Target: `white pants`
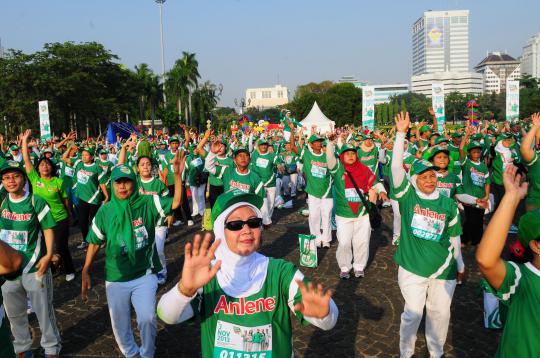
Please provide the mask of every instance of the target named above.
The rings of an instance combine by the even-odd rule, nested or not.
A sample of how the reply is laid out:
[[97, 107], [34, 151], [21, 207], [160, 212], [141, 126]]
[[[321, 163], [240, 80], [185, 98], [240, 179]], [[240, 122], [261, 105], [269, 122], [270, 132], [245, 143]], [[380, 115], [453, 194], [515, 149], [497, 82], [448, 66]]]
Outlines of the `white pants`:
[[266, 225], [270, 225], [272, 222], [272, 216], [274, 209], [274, 204], [276, 196], [276, 187], [267, 187], [265, 188], [266, 192], [266, 195], [261, 211], [263, 215], [263, 224]]
[[317, 198], [309, 194], [308, 195], [309, 223], [310, 234], [316, 236], [316, 243], [318, 246], [322, 243], [330, 243], [332, 238], [331, 235], [331, 219], [333, 204], [333, 198]]
[[40, 281], [36, 279], [35, 273], [29, 273], [23, 274], [18, 279], [11, 281], [6, 281], [1, 288], [6, 315], [9, 319], [14, 340], [13, 345], [16, 353], [30, 351], [32, 346], [32, 337], [29, 328], [29, 324], [27, 312], [27, 295], [29, 296], [32, 306], [37, 318], [41, 332], [41, 339], [40, 343], [46, 354], [54, 355], [59, 353], [61, 349], [61, 339], [57, 326], [53, 304], [53, 288], [52, 275], [49, 268]]
[[[156, 302], [157, 282], [157, 277], [153, 274], [149, 274], [139, 278], [125, 282], [106, 282], [106, 289], [107, 299], [113, 332], [117, 343], [122, 353], [126, 357], [132, 357], [139, 355], [145, 358], [154, 356], [155, 346], [155, 340], [157, 333]], [[131, 304], [134, 308], [136, 313], [136, 318], [139, 331], [141, 338], [141, 348], [138, 347], [135, 341], [131, 325]]]
[[298, 175], [297, 173], [293, 173], [289, 175], [284, 175], [282, 178], [283, 191], [284, 195], [287, 195], [296, 196], [297, 188], [297, 183]]
[[195, 186], [190, 186], [190, 187], [192, 194], [192, 206], [193, 204], [192, 216], [200, 215], [201, 217], [204, 213], [205, 207], [205, 194], [206, 184], [201, 184], [203, 185]]
[[167, 235], [167, 230], [168, 230], [166, 226], [157, 226], [155, 229], [155, 237], [156, 247], [162, 268], [163, 269], [159, 272], [162, 274], [166, 277], [167, 273], [166, 264], [166, 259], [164, 250], [165, 248], [165, 243]]
[[400, 236], [401, 228], [401, 217], [399, 209], [399, 205], [398, 201], [397, 201], [393, 199], [390, 200], [393, 212], [393, 236]]
[[337, 262], [342, 272], [350, 272], [352, 263], [352, 268], [356, 271], [364, 270], [367, 264], [369, 253], [369, 247], [371, 231], [369, 216], [365, 215], [358, 218], [345, 218], [336, 215], [337, 233], [338, 245], [336, 253]]
[[401, 357], [410, 357], [414, 354], [416, 337], [417, 331], [423, 315], [424, 305], [426, 309], [425, 332], [427, 346], [431, 357], [442, 357], [450, 320], [450, 309], [452, 298], [456, 284], [456, 280], [450, 280], [432, 279], [419, 276], [399, 267], [398, 276], [398, 280], [399, 286], [405, 301], [404, 311], [401, 316], [400, 335], [400, 351]]

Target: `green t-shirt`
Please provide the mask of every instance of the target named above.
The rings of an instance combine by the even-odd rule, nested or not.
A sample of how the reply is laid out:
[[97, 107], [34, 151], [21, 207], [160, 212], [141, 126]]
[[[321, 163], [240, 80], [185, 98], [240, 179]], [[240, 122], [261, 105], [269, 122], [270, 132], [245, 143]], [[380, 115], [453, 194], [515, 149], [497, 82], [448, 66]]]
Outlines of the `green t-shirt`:
[[323, 150], [320, 154], [314, 154], [309, 147], [305, 146], [300, 154], [300, 159], [303, 164], [303, 171], [306, 177], [306, 186], [305, 191], [309, 194], [317, 198], [331, 198], [332, 194], [331, 190], [332, 184], [332, 180], [327, 167], [326, 156]]
[[[335, 192], [335, 205], [336, 215], [345, 218], [356, 218], [367, 214], [363, 205], [362, 201], [355, 188], [345, 188], [345, 178], [347, 175], [341, 162], [338, 160], [336, 165], [333, 169], [329, 169], [333, 179]], [[350, 202], [359, 203], [359, 207], [357, 213], [355, 214], [349, 205]]]
[[451, 172], [447, 172], [447, 174], [443, 176], [443, 175], [437, 172], [437, 189], [439, 193], [449, 198], [454, 199], [455, 195], [462, 193], [462, 186], [461, 179], [456, 175]]
[[40, 177], [35, 169], [32, 167], [32, 171], [28, 173], [28, 177], [33, 189], [33, 193], [39, 196], [45, 200], [49, 206], [54, 219], [57, 222], [67, 219], [69, 215], [64, 204], [63, 200], [67, 198], [67, 192], [65, 184], [63, 180], [57, 177], [53, 177], [49, 180]]
[[489, 170], [486, 165], [482, 162], [475, 163], [468, 158], [466, 158], [462, 166], [462, 171], [463, 193], [468, 194], [477, 198], [484, 198], [486, 195], [485, 189], [485, 185], [491, 183], [491, 179], [490, 177]]
[[260, 153], [258, 150], [254, 150], [251, 155], [250, 165], [250, 169], [254, 172], [258, 174], [262, 181], [265, 187], [276, 187], [276, 168], [278, 160], [278, 156], [272, 152], [268, 152], [264, 154]]
[[133, 265], [129, 259], [124, 237], [110, 238], [114, 230], [112, 227], [110, 217], [114, 211], [113, 203], [109, 202], [101, 206], [97, 212], [92, 222], [91, 228], [86, 239], [88, 243], [99, 245], [105, 243], [105, 260], [106, 282], [123, 282], [130, 281], [150, 273], [157, 273], [162, 269], [157, 252], [155, 241], [155, 227], [167, 216], [171, 214], [172, 198], [154, 195], [146, 195], [142, 198], [148, 202], [144, 205], [133, 209], [133, 219], [132, 223], [136, 241], [136, 260]]
[[218, 178], [222, 180], [224, 188], [224, 193], [234, 189], [240, 190], [246, 193], [253, 193], [265, 198], [266, 192], [263, 183], [258, 174], [248, 169], [247, 174], [239, 173], [236, 167], [222, 166], [216, 163], [216, 174]]
[[286, 174], [292, 174], [297, 172], [297, 167], [298, 157], [294, 152], [290, 151], [288, 152], [283, 152], [281, 155]]
[[76, 181], [75, 185], [76, 195], [79, 199], [91, 204], [98, 204], [102, 199], [100, 184], [105, 184], [107, 180], [101, 168], [96, 163], [86, 164], [78, 160], [74, 166], [75, 172], [74, 180]]
[[72, 167], [67, 165], [64, 161], [60, 160], [58, 163], [58, 176], [64, 181], [66, 188], [69, 188], [74, 187], [75, 183], [76, 185], [76, 180], [74, 180], [75, 173], [75, 169]]
[[366, 166], [371, 170], [373, 174], [378, 175], [378, 165], [379, 149], [374, 145], [372, 149], [369, 151], [364, 151], [361, 146], [358, 147], [357, 152], [358, 158], [362, 164], [363, 163]]
[[104, 177], [105, 184], [109, 187], [110, 185], [110, 177], [112, 170], [114, 166], [111, 161], [105, 160], [107, 161], [103, 161], [100, 159], [96, 159], [95, 161], [98, 166], [102, 168], [102, 174]]
[[451, 280], [456, 278], [457, 265], [454, 256], [454, 250], [449, 238], [458, 236], [462, 233], [460, 218], [456, 202], [442, 195], [438, 195], [437, 199], [429, 200], [421, 198], [405, 177], [402, 184], [395, 189], [395, 197], [398, 202], [401, 215], [401, 224], [400, 243], [394, 257], [395, 262], [408, 271], [422, 277], [440, 279]]
[[507, 272], [502, 285], [499, 290], [495, 290], [491, 287], [491, 291], [497, 296], [502, 303], [508, 306], [508, 310], [505, 324], [497, 352], [495, 357], [500, 358], [529, 357], [540, 357], [540, 340], [538, 336], [540, 324], [540, 310], [537, 308], [540, 301], [540, 271], [530, 263], [522, 264], [517, 264], [513, 262], [505, 262]]
[[533, 205], [540, 206], [540, 161], [538, 160], [538, 156], [539, 152], [535, 151], [533, 159], [529, 162], [525, 162], [525, 164], [528, 168], [528, 172], [527, 175], [529, 184], [528, 189], [526, 200], [527, 204], [531, 204]]
[[293, 309], [295, 304], [301, 302], [302, 297], [295, 280], [301, 278], [302, 274], [292, 263], [279, 259], [269, 258], [267, 273], [265, 281], [259, 293], [243, 298], [237, 298], [226, 295], [219, 285], [217, 278], [212, 279], [208, 284], [203, 287], [203, 293], [196, 299], [192, 301], [193, 311], [201, 317], [201, 345], [203, 358], [224, 357], [292, 357], [292, 336], [291, 313], [304, 325], [308, 325], [301, 314]]
[[[228, 167], [235, 168], [235, 165], [233, 159], [228, 156], [222, 157], [216, 156], [216, 163], [221, 166], [224, 167]], [[217, 173], [215, 174], [209, 174], [209, 184], [213, 186], [223, 186], [223, 183], [221, 179], [217, 177]], [[204, 157], [205, 159], [208, 153], [205, 152], [205, 155]]]
[[[137, 184], [139, 189], [139, 193], [143, 195], [156, 195], [164, 197], [169, 196], [169, 190], [162, 181], [157, 178], [153, 177], [149, 180], [145, 182], [138, 174], [137, 179]], [[165, 226], [165, 219], [163, 217], [155, 226]]]
[[516, 146], [511, 146], [508, 152], [501, 152], [497, 150], [495, 152], [495, 158], [493, 162], [493, 169], [492, 173], [493, 177], [493, 182], [498, 185], [503, 185], [503, 174], [505, 170], [508, 165], [514, 162], [519, 162], [520, 156], [515, 147]]
[[164, 171], [166, 167], [168, 170], [166, 178], [167, 180], [168, 185], [174, 185], [174, 168], [173, 161], [176, 153], [172, 153], [171, 151], [167, 151], [161, 158], [162, 158], [160, 164], [160, 171]]
[[201, 185], [203, 183], [197, 183], [197, 178], [202, 172], [204, 168], [204, 159], [199, 155], [195, 155], [191, 154], [186, 157], [185, 170], [187, 174], [187, 181], [188, 185], [193, 187]]
[[2, 201], [0, 208], [0, 239], [19, 252], [23, 257], [23, 268], [22, 273], [31, 273], [37, 271], [35, 265], [47, 252], [45, 240], [42, 234], [42, 230], [52, 229], [56, 224], [50, 209], [45, 200], [38, 196], [27, 193], [23, 198], [16, 200], [12, 199], [9, 195]]

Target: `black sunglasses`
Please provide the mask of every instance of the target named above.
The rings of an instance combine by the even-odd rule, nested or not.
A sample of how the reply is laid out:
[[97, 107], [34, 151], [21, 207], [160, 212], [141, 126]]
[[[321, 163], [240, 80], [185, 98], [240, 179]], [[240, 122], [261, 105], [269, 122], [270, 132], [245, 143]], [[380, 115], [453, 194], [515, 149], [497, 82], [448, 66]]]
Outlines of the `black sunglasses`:
[[228, 230], [233, 231], [238, 231], [240, 230], [245, 226], [243, 225], [247, 224], [249, 228], [253, 229], [260, 228], [262, 224], [262, 218], [256, 218], [251, 218], [245, 221], [239, 220], [235, 220], [225, 223], [225, 226]]

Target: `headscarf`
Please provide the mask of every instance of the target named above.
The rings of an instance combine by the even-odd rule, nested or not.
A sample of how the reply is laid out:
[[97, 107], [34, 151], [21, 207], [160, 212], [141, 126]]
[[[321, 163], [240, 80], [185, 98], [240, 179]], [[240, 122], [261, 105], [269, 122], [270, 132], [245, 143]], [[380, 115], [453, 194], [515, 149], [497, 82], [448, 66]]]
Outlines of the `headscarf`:
[[[345, 151], [340, 154], [340, 160], [346, 172], [349, 172], [354, 179], [359, 189], [366, 195], [369, 190], [375, 181], [376, 177], [375, 176], [368, 167], [361, 163], [357, 155], [356, 161], [352, 164], [346, 164], [344, 160]], [[344, 177], [345, 181], [345, 189], [355, 189], [354, 185], [349, 176], [346, 173]], [[354, 202], [348, 201], [349, 206], [355, 215], [358, 211], [360, 206], [360, 202]]]
[[107, 238], [120, 247], [122, 243], [118, 242], [113, 242], [123, 238], [128, 255], [129, 260], [133, 264], [135, 263], [136, 245], [136, 240], [132, 222], [133, 222], [133, 210], [138, 209], [146, 203], [143, 196], [139, 194], [137, 182], [136, 179], [133, 183], [133, 191], [129, 198], [122, 200], [117, 197], [113, 188], [111, 202], [113, 212], [111, 216], [110, 215], [112, 234]]
[[219, 284], [223, 291], [229, 296], [238, 298], [250, 296], [259, 292], [263, 285], [266, 277], [269, 259], [256, 251], [247, 256], [243, 256], [236, 254], [229, 249], [225, 236], [225, 221], [233, 211], [240, 207], [246, 206], [251, 208], [258, 217], [262, 219], [262, 214], [260, 210], [251, 204], [246, 202], [240, 202], [232, 205], [223, 211], [215, 220], [213, 229], [216, 240], [220, 238], [221, 242], [215, 253], [214, 265], [217, 260], [221, 260], [221, 266], [216, 276]]

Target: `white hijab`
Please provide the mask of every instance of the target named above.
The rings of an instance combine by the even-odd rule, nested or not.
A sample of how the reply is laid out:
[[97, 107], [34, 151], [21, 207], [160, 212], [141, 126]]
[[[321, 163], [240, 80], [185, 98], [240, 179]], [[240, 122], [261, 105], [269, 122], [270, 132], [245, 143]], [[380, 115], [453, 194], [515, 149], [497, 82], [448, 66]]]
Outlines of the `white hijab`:
[[430, 200], [434, 200], [439, 198], [439, 192], [436, 187], [435, 189], [432, 193], [428, 194], [424, 193], [418, 188], [417, 183], [417, 176], [416, 174], [409, 177], [409, 181], [414, 188], [418, 196], [422, 199]]
[[216, 239], [220, 239], [221, 242], [215, 253], [215, 257], [214, 264], [217, 260], [221, 260], [221, 266], [216, 276], [220, 286], [228, 296], [239, 298], [250, 296], [259, 292], [265, 282], [269, 259], [265, 256], [257, 252], [255, 252], [247, 256], [241, 256], [231, 251], [227, 244], [225, 236], [225, 221], [232, 212], [239, 207], [248, 206], [256, 213], [257, 217], [262, 218], [262, 214], [260, 210], [251, 204], [244, 202], [240, 202], [229, 207], [225, 210], [215, 219], [213, 231]]

